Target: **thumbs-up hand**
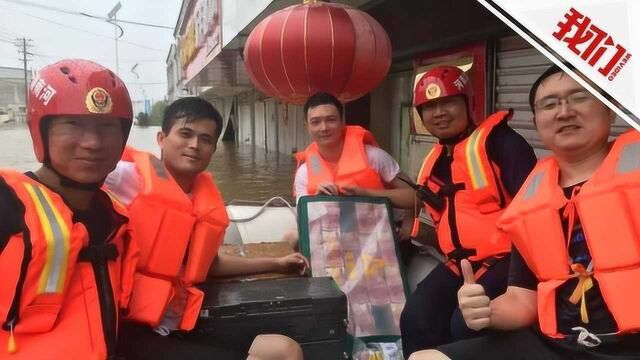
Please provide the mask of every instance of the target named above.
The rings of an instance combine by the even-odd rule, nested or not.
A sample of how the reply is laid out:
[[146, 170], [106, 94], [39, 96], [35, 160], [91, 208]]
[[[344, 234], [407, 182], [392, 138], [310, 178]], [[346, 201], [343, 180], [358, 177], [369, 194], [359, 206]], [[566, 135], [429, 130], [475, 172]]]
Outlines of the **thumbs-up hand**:
[[475, 283], [475, 279], [472, 267], [469, 261], [465, 259], [460, 262], [464, 283], [458, 292], [458, 302], [462, 314], [468, 327], [473, 330], [479, 331], [490, 326], [491, 318], [490, 298], [486, 294], [484, 288], [480, 285]]

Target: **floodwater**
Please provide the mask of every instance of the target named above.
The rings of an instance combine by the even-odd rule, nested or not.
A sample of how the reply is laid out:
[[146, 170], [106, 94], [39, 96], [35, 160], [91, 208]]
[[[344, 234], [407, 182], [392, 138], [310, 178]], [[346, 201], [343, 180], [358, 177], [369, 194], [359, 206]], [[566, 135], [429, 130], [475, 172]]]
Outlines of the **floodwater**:
[[[220, 142], [208, 168], [213, 174], [220, 190], [226, 201], [237, 200], [258, 200], [263, 201], [275, 196], [281, 196], [292, 201], [292, 178], [295, 166], [295, 161], [291, 155], [285, 155], [273, 152], [266, 153], [263, 149], [247, 145], [238, 146], [234, 143]], [[31, 140], [27, 129], [25, 125], [5, 126], [0, 125], [0, 168], [13, 168], [21, 171], [36, 170], [39, 166], [33, 153]], [[139, 149], [149, 151], [159, 156], [159, 150], [156, 144], [156, 137], [159, 127], [133, 127], [128, 143]]]

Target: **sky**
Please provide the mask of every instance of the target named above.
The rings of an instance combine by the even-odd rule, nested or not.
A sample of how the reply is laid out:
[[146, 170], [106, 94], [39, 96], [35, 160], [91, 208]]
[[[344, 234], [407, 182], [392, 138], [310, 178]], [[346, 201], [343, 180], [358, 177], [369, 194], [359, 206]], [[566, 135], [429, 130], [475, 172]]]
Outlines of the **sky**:
[[[45, 1], [41, 0], [0, 0], [0, 66], [18, 67], [22, 69], [22, 55], [18, 53], [18, 48], [6, 40], [25, 37], [31, 39], [29, 51], [34, 54], [27, 66], [36, 70], [64, 58], [82, 58], [97, 62], [115, 71], [116, 65], [114, 26], [101, 20], [18, 4], [22, 2], [52, 7], [106, 17], [110, 10], [117, 4], [118, 0], [99, 1], [93, 0], [82, 1], [64, 0]], [[118, 19], [168, 26], [172, 29], [153, 28], [129, 24], [119, 23], [125, 34], [118, 40], [119, 75], [125, 82], [134, 101], [148, 99], [154, 102], [163, 99], [167, 93], [166, 66], [166, 57], [173, 40], [173, 32], [180, 10], [182, 0], [119, 0], [122, 6], [117, 15]], [[130, 69], [137, 63], [138, 79]]]

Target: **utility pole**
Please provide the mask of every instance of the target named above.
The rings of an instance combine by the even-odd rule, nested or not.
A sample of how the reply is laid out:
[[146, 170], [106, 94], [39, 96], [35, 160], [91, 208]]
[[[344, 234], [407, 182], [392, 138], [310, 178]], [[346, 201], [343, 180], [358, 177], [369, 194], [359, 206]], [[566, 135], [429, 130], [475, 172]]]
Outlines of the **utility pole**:
[[[107, 14], [108, 21], [114, 25], [114, 35], [115, 45], [116, 67], [116, 74], [120, 75], [119, 74], [119, 66], [118, 45], [118, 38], [123, 35], [123, 30], [117, 24], [117, 18], [116, 14], [122, 7], [120, 2], [118, 2], [111, 11]], [[120, 35], [118, 35], [118, 30], [120, 30]]]
[[24, 76], [25, 98], [25, 115], [26, 117], [26, 112], [28, 108], [28, 91], [29, 91], [27, 63], [31, 60], [26, 57], [33, 54], [26, 50], [31, 47], [31, 39], [21, 38], [22, 39], [17, 39], [15, 44], [18, 48], [19, 53], [22, 53], [22, 59], [18, 59], [23, 63]]

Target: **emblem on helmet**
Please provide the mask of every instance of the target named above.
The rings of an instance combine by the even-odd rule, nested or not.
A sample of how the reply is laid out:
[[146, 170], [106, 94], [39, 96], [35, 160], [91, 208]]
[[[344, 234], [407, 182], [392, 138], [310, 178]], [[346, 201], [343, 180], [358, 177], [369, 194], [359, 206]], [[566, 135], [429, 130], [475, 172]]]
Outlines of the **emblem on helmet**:
[[433, 83], [426, 88], [426, 95], [427, 99], [433, 99], [438, 98], [441, 94], [441, 89], [437, 84]]
[[110, 95], [102, 88], [96, 87], [89, 91], [86, 98], [86, 102], [87, 110], [92, 113], [101, 114], [110, 113], [112, 109], [112, 103]]

